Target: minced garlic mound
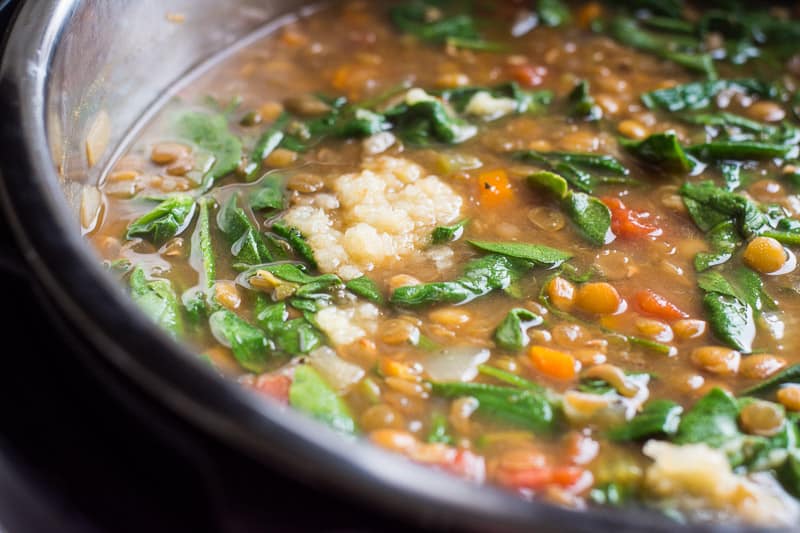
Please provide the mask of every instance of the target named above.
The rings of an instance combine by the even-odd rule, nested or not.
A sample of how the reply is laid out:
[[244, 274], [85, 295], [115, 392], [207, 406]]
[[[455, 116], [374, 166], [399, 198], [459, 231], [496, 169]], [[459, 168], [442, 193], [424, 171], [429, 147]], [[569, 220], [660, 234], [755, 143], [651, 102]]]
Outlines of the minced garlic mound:
[[420, 166], [404, 159], [384, 156], [366, 161], [361, 172], [343, 175], [334, 180], [331, 186], [335, 194], [335, 202], [326, 194], [319, 194], [319, 202], [293, 206], [284, 216], [285, 222], [301, 231], [313, 250], [320, 270], [326, 273], [336, 273], [347, 281], [367, 272], [400, 259], [427, 245], [432, 231], [437, 226], [455, 222], [460, 214], [463, 199], [450, 187], [435, 175], [426, 175]]
[[642, 451], [655, 461], [646, 471], [645, 483], [649, 492], [660, 499], [684, 512], [705, 514], [710, 510], [735, 517], [748, 524], [767, 526], [784, 526], [796, 524], [800, 518], [800, 506], [769, 476], [742, 476], [734, 474], [724, 452], [712, 448], [705, 444], [689, 444], [681, 446], [659, 441], [648, 441]]

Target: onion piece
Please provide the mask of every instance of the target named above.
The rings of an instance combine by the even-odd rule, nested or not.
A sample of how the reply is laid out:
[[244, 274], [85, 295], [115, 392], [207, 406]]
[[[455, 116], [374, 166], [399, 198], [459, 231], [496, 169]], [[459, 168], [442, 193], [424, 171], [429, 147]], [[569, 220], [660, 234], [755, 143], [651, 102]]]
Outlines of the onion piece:
[[472, 380], [478, 375], [478, 366], [488, 361], [490, 354], [489, 349], [470, 346], [463, 346], [449, 348], [437, 351], [425, 357], [421, 363], [428, 377], [437, 382], [449, 382], [458, 381], [467, 382]]
[[309, 353], [308, 359], [310, 364], [322, 375], [326, 382], [340, 394], [344, 393], [357, 383], [364, 377], [365, 373], [363, 369], [340, 358], [333, 349], [323, 346]]

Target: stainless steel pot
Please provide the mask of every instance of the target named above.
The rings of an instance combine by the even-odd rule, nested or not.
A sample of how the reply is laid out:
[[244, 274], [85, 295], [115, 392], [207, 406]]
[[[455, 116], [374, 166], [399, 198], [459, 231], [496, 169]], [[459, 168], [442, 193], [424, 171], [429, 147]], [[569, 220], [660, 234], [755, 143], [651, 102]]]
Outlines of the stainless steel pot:
[[[598, 532], [673, 532], [682, 528], [658, 515], [631, 510], [577, 513], [536, 502], [527, 502], [494, 489], [477, 487], [387, 454], [359, 440], [346, 440], [304, 417], [257, 398], [218, 377], [185, 349], [168, 339], [134, 308], [118, 285], [101, 268], [97, 257], [82, 237], [78, 214], [82, 196], [91, 200], [101, 170], [134, 127], [172, 85], [205, 61], [284, 14], [301, 8], [303, 3], [284, 0], [136, 0], [46, 1], [25, 2], [17, 12], [0, 67], [0, 141], [12, 158], [2, 162], [2, 204], [27, 262], [55, 306], [100, 354], [89, 363], [107, 368], [137, 392], [238, 452], [291, 472], [295, 476], [348, 493], [429, 526], [454, 526], [465, 529]], [[708, 526], [692, 531], [730, 531], [734, 529]], [[169, 14], [183, 14], [184, 21], [177, 24]], [[121, 381], [109, 381], [109, 387], [121, 387]], [[87, 158], [87, 136], [93, 143]]]

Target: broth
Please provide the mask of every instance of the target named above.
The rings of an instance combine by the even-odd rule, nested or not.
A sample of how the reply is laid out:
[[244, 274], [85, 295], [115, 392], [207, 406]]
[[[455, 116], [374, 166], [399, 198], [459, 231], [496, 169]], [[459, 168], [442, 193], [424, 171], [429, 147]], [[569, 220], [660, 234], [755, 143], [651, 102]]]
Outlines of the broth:
[[145, 311], [231, 380], [304, 411], [342, 432], [362, 434], [381, 446], [453, 474], [579, 509], [591, 505], [646, 505], [683, 518], [787, 525], [800, 521], [800, 452], [795, 453], [800, 391], [796, 243], [800, 243], [797, 96], [800, 56], [780, 36], [800, 35], [797, 13], [783, 8], [725, 11], [647, 2], [634, 11], [593, 3], [540, 2], [536, 10], [518, 2], [392, 3], [347, 2], [323, 8], [238, 51], [175, 95], [103, 179], [104, 214], [88, 237]]

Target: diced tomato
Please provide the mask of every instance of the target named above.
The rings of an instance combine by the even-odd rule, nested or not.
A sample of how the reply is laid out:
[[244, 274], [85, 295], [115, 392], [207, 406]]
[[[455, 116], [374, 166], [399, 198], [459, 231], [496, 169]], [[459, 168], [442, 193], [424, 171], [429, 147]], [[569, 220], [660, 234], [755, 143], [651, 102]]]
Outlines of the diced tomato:
[[677, 320], [690, 316], [668, 300], [663, 296], [649, 289], [638, 291], [635, 298], [638, 306], [641, 311], [647, 314], [666, 320]]
[[288, 404], [289, 390], [291, 383], [291, 379], [285, 375], [277, 374], [261, 374], [256, 380], [253, 387], [256, 391], [264, 395], [272, 398], [284, 404]]
[[579, 484], [583, 485], [587, 477], [587, 469], [575, 466], [558, 466], [556, 467], [528, 468], [517, 470], [500, 470], [497, 474], [496, 479], [498, 483], [509, 488], [520, 490], [525, 489], [537, 491], [553, 485], [563, 488], [569, 488]]
[[612, 197], [603, 197], [601, 199], [611, 212], [612, 220], [612, 232], [617, 236], [621, 238], [630, 238], [653, 237], [659, 236], [663, 233], [661, 229], [646, 220], [651, 217], [649, 213], [637, 211], [626, 207], [622, 201], [618, 198]]
[[541, 85], [544, 77], [547, 73], [547, 69], [542, 66], [536, 66], [528, 64], [521, 65], [515, 65], [509, 68], [509, 76], [524, 87], [535, 87]]

